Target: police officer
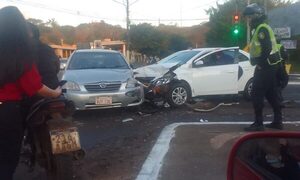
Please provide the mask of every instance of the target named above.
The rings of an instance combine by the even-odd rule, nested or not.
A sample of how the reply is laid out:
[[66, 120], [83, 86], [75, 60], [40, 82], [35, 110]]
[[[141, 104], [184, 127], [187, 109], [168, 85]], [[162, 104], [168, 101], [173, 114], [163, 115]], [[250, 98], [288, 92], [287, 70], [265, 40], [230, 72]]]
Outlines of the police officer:
[[282, 114], [281, 110], [280, 103], [277, 93], [277, 87], [278, 89], [276, 74], [278, 69], [278, 65], [281, 61], [277, 47], [275, 35], [270, 26], [265, 23], [266, 15], [264, 10], [265, 9], [255, 3], [247, 6], [244, 11], [243, 15], [250, 20], [250, 25], [254, 32], [250, 44], [250, 60], [251, 64], [256, 66], [253, 79], [252, 98], [254, 108], [255, 116], [255, 122], [249, 126], [244, 129], [247, 131], [259, 131], [264, 130], [263, 120], [263, 116], [264, 98], [265, 97], [271, 105], [273, 109], [274, 115], [274, 121], [270, 124], [265, 126], [269, 128], [283, 129], [282, 120]]

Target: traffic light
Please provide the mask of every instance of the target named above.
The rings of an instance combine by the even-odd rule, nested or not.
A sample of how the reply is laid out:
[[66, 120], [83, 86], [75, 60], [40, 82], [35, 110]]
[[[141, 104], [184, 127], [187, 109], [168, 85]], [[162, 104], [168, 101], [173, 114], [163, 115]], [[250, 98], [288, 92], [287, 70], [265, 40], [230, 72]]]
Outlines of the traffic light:
[[240, 26], [239, 21], [240, 23], [240, 17], [238, 13], [235, 13], [233, 16], [233, 35], [238, 35], [240, 32]]
[[235, 35], [239, 34], [239, 30], [238, 27], [235, 27], [233, 31], [233, 32]]
[[233, 16], [233, 20], [234, 24], [235, 24], [239, 23], [239, 19], [240, 19], [238, 14], [236, 14]]

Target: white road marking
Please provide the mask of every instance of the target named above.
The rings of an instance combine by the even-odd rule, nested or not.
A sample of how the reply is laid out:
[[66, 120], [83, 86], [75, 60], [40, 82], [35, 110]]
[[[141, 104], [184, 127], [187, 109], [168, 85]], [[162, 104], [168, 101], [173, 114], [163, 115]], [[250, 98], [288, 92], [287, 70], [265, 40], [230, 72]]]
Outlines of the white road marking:
[[[157, 180], [161, 166], [162, 166], [164, 157], [168, 151], [171, 139], [175, 136], [175, 130], [178, 126], [189, 125], [241, 125], [245, 124], [245, 125], [253, 123], [254, 122], [205, 122], [201, 123], [197, 122], [190, 122], [188, 123], [174, 123], [169, 125], [164, 128], [147, 158], [142, 167], [142, 168], [137, 177], [136, 180]], [[293, 122], [284, 122], [284, 124], [300, 124], [300, 121], [295, 121]]]
[[288, 82], [289, 85], [300, 85], [300, 82], [296, 82], [295, 81], [291, 82]]

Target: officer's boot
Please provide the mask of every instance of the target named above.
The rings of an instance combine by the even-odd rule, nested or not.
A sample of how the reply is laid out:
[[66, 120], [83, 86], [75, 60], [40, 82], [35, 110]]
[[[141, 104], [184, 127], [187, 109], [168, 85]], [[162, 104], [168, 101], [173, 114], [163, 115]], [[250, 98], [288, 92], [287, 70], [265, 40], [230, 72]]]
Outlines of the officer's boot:
[[282, 116], [282, 115], [281, 111], [276, 111], [278, 112], [274, 112], [274, 119], [272, 123], [265, 125], [266, 128], [278, 129], [281, 130], [283, 129]]
[[256, 118], [255, 122], [248, 127], [244, 128], [245, 131], [263, 131], [264, 129], [263, 122], [263, 118], [261, 117], [256, 117]]

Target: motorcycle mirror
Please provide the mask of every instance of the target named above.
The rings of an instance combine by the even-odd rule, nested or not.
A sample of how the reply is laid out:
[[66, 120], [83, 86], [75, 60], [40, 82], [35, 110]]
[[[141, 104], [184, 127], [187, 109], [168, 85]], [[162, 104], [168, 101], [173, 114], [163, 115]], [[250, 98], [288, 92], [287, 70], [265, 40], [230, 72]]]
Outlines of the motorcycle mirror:
[[59, 82], [59, 86], [61, 86], [61, 87], [68, 82], [66, 80], [62, 80]]
[[242, 137], [236, 142], [231, 150], [228, 162], [227, 173], [227, 180], [238, 180], [242, 179], [261, 180], [275, 180], [286, 179], [293, 180], [300, 179], [300, 132], [261, 132], [259, 133], [254, 133], [246, 135]]

